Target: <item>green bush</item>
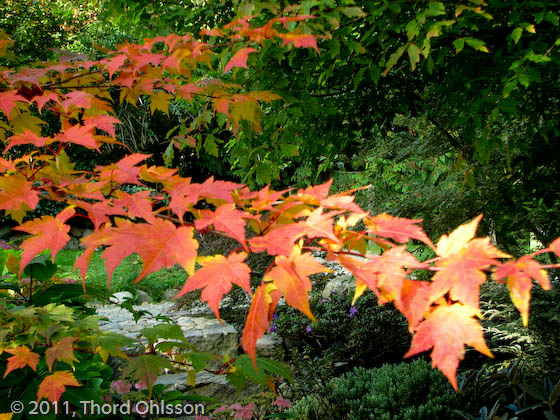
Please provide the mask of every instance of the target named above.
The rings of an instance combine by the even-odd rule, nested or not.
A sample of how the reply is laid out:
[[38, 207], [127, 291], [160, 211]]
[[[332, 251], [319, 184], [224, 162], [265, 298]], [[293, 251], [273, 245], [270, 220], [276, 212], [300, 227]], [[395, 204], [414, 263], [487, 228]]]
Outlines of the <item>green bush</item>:
[[393, 365], [386, 364], [379, 368], [371, 369], [357, 368], [346, 374], [329, 382], [323, 392], [302, 399], [292, 408], [292, 413], [296, 418], [310, 420], [325, 418], [372, 420], [425, 420], [457, 418], [453, 410], [459, 407], [458, 397], [440, 372], [431, 368], [427, 362], [419, 359], [412, 362]]
[[307, 317], [290, 307], [279, 307], [273, 324], [275, 332], [289, 341], [290, 345], [302, 349], [307, 346], [311, 357], [316, 356], [345, 364], [348, 369], [355, 366], [376, 367], [386, 363], [401, 361], [408, 348], [410, 341], [406, 320], [392, 305], [379, 306], [374, 294], [368, 292], [358, 299], [355, 306], [351, 306], [352, 296], [347, 293], [334, 293], [326, 300], [319, 294], [314, 294], [310, 301], [311, 310], [317, 319], [317, 323], [312, 323]]

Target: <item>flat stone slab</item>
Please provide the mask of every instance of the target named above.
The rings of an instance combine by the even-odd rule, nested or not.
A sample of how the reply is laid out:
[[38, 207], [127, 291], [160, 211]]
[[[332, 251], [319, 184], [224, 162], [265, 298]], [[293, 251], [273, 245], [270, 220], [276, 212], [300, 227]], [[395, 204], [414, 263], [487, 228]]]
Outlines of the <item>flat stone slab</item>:
[[160, 315], [165, 316], [174, 321], [180, 326], [187, 340], [200, 351], [221, 354], [236, 355], [240, 337], [234, 327], [228, 324], [221, 324], [215, 319], [210, 319], [198, 316], [192, 316], [188, 311], [174, 310], [174, 302], [164, 302], [156, 304], [146, 304], [134, 306], [135, 310], [147, 311], [154, 317], [145, 316], [135, 322], [132, 313], [118, 306], [111, 305], [99, 306], [96, 310], [99, 316], [106, 317], [108, 321], [100, 321], [100, 330], [122, 334], [133, 339], [142, 339], [141, 330], [163, 322], [154, 318]]

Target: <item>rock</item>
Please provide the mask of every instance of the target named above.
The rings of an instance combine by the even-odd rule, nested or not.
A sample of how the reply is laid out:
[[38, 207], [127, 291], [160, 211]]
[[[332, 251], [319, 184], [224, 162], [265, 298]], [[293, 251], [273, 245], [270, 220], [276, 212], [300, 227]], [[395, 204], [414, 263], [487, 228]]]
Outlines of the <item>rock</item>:
[[84, 232], [84, 229], [80, 227], [76, 226], [72, 226], [70, 230], [70, 235], [77, 238], [81, 238]]
[[109, 298], [110, 302], [120, 305], [121, 304], [127, 300], [133, 300], [134, 296], [130, 292], [126, 291], [121, 291], [123, 292], [117, 292], [115, 293]]
[[79, 249], [80, 245], [80, 240], [74, 237], [71, 237], [70, 239], [64, 247], [64, 249], [71, 250], [75, 250]]
[[179, 292], [179, 290], [174, 288], [172, 288], [164, 291], [162, 297], [162, 301], [172, 301], [175, 299], [173, 299]]
[[93, 233], [93, 229], [87, 228], [85, 228], [84, 230], [83, 228], [83, 232], [81, 237], [84, 238]]
[[276, 358], [281, 358], [281, 355], [278, 353], [283, 353], [282, 342], [282, 338], [275, 334], [266, 334], [258, 340], [257, 339], [256, 348], [257, 356], [263, 357]]
[[321, 296], [325, 299], [329, 298], [333, 292], [339, 294], [346, 293], [354, 287], [355, 283], [353, 279], [352, 275], [341, 275], [334, 278], [328, 281], [324, 288]]
[[140, 305], [148, 303], [151, 303], [151, 298], [149, 295], [149, 294], [142, 290], [137, 290], [137, 295], [136, 304]]
[[[235, 356], [237, 352], [239, 337], [235, 329], [229, 324], [221, 324], [214, 318], [210, 319], [199, 317], [191, 316], [188, 311], [173, 310], [173, 302], [164, 302], [157, 304], [146, 303], [140, 306], [135, 305], [134, 309], [149, 312], [152, 316], [163, 315], [176, 322], [181, 328], [187, 340], [200, 351]], [[161, 323], [161, 321], [151, 318], [143, 317], [136, 323], [131, 312], [112, 304], [96, 308], [98, 315], [105, 317], [109, 320], [100, 322], [100, 330], [117, 332], [134, 339], [141, 338], [141, 330], [148, 327]], [[117, 292], [113, 297], [124, 294], [130, 292]], [[215, 361], [214, 366], [218, 365], [219, 361]], [[141, 340], [146, 343], [146, 339]]]

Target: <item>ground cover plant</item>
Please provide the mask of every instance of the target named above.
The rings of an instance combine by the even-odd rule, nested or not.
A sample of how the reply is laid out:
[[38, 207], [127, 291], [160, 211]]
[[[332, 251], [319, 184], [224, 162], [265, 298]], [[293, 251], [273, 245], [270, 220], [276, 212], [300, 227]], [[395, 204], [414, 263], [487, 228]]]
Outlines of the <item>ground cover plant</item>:
[[[354, 202], [353, 190], [330, 194], [331, 181], [305, 188], [275, 191], [269, 186], [251, 190], [243, 184], [209, 178], [201, 182], [179, 175], [175, 169], [152, 164], [150, 154], [132, 153], [124, 146], [112, 162], [86, 170], [77, 168], [73, 158], [83, 150], [95, 151], [120, 146], [115, 129], [121, 122], [114, 116], [116, 103], [150, 102], [150, 112], [168, 114], [171, 101], [203, 103], [203, 112], [169, 132], [168, 157], [176, 150], [217, 151], [220, 140], [204, 131], [214, 122], [235, 134], [260, 131], [263, 108], [282, 97], [268, 90], [249, 90], [229, 79], [231, 74], [248, 67], [252, 58], [271, 48], [304, 48], [319, 54], [317, 38], [330, 36], [319, 26], [306, 26], [317, 17], [285, 9], [278, 17], [242, 16], [219, 28], [203, 29], [199, 35], [163, 35], [135, 44], [126, 44], [98, 59], [64, 57], [27, 68], [5, 68], [0, 75], [0, 137], [6, 146], [0, 162], [0, 209], [17, 224], [14, 229], [31, 235], [21, 243], [21, 251], [7, 250], [4, 259], [7, 292], [0, 307], [3, 376], [12, 381], [16, 371], [24, 371], [35, 386], [9, 382], [4, 392], [31, 401], [67, 402], [75, 409], [76, 394], [109, 386], [101, 370], [81, 375], [70, 370], [82, 357], [96, 359], [84, 366], [96, 365], [111, 355], [122, 355], [123, 339], [100, 334], [93, 318], [78, 323], [82, 316], [57, 301], [34, 307], [36, 288], [60, 286], [43, 252], [48, 251], [52, 263], [69, 238], [69, 221], [76, 217], [89, 218], [95, 231], [81, 241], [86, 248], [73, 264], [83, 277], [83, 292], [88, 294], [87, 271], [97, 251], [102, 250], [109, 283], [122, 260], [136, 252], [142, 263], [136, 283], [161, 269], [179, 265], [189, 275], [178, 296], [197, 290], [220, 320], [219, 303], [235, 284], [252, 297], [240, 344], [247, 354], [232, 360], [224, 357], [221, 372], [239, 386], [248, 378], [275, 389], [269, 374], [291, 377], [285, 366], [256, 357], [256, 342], [269, 328], [280, 298], [315, 322], [309, 302], [310, 275], [330, 271], [312, 253], [319, 250], [351, 272], [355, 279], [354, 304], [369, 288], [381, 304], [392, 303], [406, 318], [412, 341], [407, 357], [431, 350], [432, 367], [438, 368], [458, 391], [456, 372], [467, 345], [492, 358], [483, 336], [479, 298], [480, 286], [488, 280], [505, 284], [525, 326], [529, 320], [529, 303], [534, 280], [544, 289], [551, 289], [547, 271], [559, 265], [538, 260], [543, 256], [560, 256], [560, 238], [516, 259], [476, 234], [482, 214], [441, 236], [435, 245], [418, 224], [419, 220], [394, 217], [387, 214], [369, 215]], [[195, 370], [202, 370], [209, 355], [200, 356], [171, 324], [145, 332], [151, 349], [156, 347], [173, 356], [177, 346], [189, 349], [185, 357]], [[161, 391], [154, 386], [156, 376], [172, 362], [151, 352], [131, 358], [123, 374], [145, 385], [148, 396]], [[200, 256], [196, 233], [209, 231], [234, 239], [239, 245], [229, 253]], [[248, 255], [266, 253], [273, 257], [256, 287], [252, 287]], [[64, 204], [58, 214], [25, 219], [44, 200]], [[406, 249], [409, 242], [421, 243], [432, 255], [420, 259]], [[413, 70], [420, 58], [417, 45], [406, 45]], [[386, 63], [385, 74], [397, 63], [405, 48], [399, 48]], [[423, 17], [440, 15], [442, 4], [434, 1]], [[353, 6], [340, 12], [358, 18], [362, 12]], [[12, 42], [1, 39], [0, 52], [5, 53]], [[373, 244], [383, 251], [379, 256], [367, 252]], [[466, 43], [479, 50], [485, 45], [469, 39]], [[128, 192], [130, 184], [142, 187]], [[40, 265], [40, 279], [33, 265]]]

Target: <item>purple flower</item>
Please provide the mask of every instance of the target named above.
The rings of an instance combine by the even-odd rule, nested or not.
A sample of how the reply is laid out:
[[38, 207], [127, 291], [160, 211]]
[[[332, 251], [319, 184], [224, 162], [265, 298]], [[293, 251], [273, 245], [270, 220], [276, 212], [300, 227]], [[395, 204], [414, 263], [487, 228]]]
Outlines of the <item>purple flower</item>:
[[273, 313], [272, 318], [272, 320], [276, 320], [277, 318], [277, 314], [275, 313]]
[[275, 325], [273, 323], [270, 327], [269, 332], [274, 333], [276, 329]]
[[329, 301], [327, 299], [323, 299], [322, 298], [321, 303], [326, 303]]
[[311, 333], [312, 329], [310, 325], [307, 325], [306, 330], [307, 333]]
[[356, 307], [355, 306], [351, 306], [350, 310], [349, 311], [349, 317], [353, 318], [357, 313], [358, 311]]

